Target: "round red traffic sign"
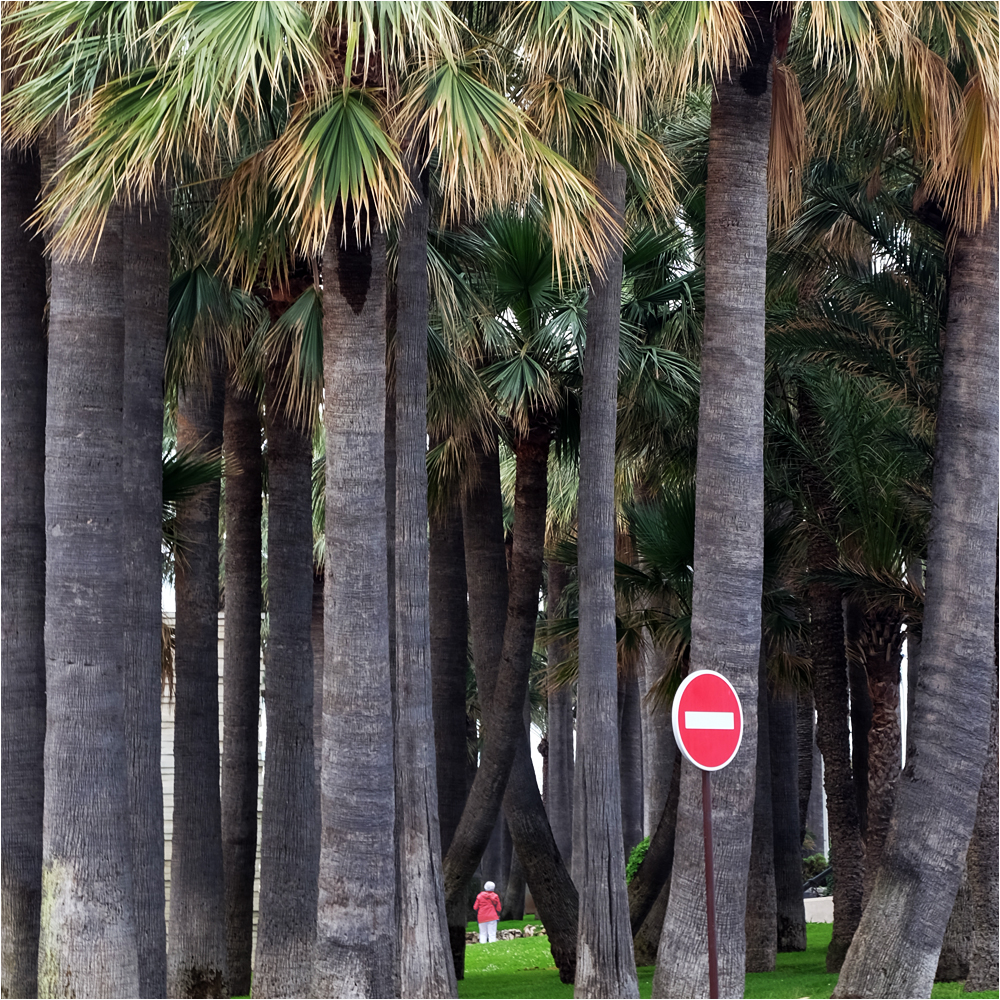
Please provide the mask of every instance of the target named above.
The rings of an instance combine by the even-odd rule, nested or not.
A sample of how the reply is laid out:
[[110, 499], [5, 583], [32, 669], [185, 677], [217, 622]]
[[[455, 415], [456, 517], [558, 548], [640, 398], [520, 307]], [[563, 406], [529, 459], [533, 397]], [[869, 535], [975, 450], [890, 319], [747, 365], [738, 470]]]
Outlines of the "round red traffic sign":
[[702, 770], [711, 771], [719, 770], [730, 763], [740, 747], [743, 731], [743, 715], [740, 700], [731, 683], [722, 675], [714, 671], [701, 670], [687, 676], [681, 684], [674, 698], [672, 709], [673, 732], [678, 746], [688, 760]]

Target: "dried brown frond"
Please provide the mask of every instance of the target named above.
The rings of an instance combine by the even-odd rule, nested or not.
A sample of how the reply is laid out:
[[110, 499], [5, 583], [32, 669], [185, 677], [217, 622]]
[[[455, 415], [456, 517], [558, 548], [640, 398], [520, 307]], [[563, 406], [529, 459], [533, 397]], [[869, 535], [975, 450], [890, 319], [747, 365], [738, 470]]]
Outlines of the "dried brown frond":
[[772, 86], [772, 112], [768, 164], [769, 219], [771, 230], [785, 227], [797, 213], [801, 203], [802, 191], [802, 175], [809, 153], [806, 135], [806, 117], [798, 80], [793, 70], [786, 63], [775, 63]]

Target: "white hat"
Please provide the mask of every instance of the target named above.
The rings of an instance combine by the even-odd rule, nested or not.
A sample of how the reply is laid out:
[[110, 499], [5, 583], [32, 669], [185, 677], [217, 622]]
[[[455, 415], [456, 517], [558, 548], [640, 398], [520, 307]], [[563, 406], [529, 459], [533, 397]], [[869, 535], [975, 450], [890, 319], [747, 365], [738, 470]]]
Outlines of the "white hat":
[[488, 892], [495, 890], [495, 883], [491, 881], [487, 881], [484, 885], [484, 890]]

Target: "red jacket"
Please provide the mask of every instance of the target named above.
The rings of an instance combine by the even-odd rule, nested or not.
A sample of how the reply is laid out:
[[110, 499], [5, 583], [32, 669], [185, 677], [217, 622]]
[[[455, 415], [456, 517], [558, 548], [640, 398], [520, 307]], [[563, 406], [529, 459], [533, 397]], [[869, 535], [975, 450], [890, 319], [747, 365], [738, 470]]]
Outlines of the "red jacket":
[[494, 892], [488, 892], [484, 891], [479, 893], [476, 898], [474, 904], [474, 908], [477, 912], [478, 918], [478, 922], [483, 923], [499, 919], [500, 912], [502, 908], [499, 896]]

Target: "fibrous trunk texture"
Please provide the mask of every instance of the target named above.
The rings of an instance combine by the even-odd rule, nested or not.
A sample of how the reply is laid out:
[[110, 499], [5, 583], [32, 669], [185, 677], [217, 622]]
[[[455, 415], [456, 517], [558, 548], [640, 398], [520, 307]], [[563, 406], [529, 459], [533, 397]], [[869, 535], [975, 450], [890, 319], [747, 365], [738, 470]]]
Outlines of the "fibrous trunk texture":
[[468, 753], [467, 736], [468, 600], [460, 499], [456, 493], [448, 497], [442, 509], [430, 515], [429, 587], [430, 591], [430, 637], [435, 748], [440, 832], [442, 852], [447, 852], [464, 807], [467, 791]]
[[44, 821], [42, 835], [42, 912], [38, 959], [38, 996], [136, 997], [139, 989], [128, 801], [127, 754], [124, 733], [123, 557], [122, 406], [124, 359], [121, 210], [112, 208], [94, 253], [71, 259], [53, 259], [50, 307], [44, 496], [46, 543], [45, 598], [46, 724], [44, 759]]
[[235, 385], [235, 372], [230, 372], [226, 387], [224, 423], [225, 473], [225, 598], [223, 735], [222, 768], [222, 830], [226, 901], [227, 960], [231, 991], [237, 995], [249, 994], [251, 982], [255, 863], [257, 850], [258, 734], [260, 688], [262, 459], [261, 454], [261, 426], [256, 399]]
[[785, 690], [769, 695], [768, 707], [771, 771], [771, 793], [777, 928], [777, 948], [778, 952], [805, 951], [807, 944], [802, 885], [802, 856], [799, 817], [797, 723], [797, 701], [795, 692]]
[[[579, 643], [579, 675], [577, 691], [577, 755], [574, 773], [573, 873], [580, 900], [576, 997], [638, 997], [624, 870], [620, 775], [617, 725], [617, 663], [614, 579], [615, 531], [614, 478], [622, 260], [622, 240], [608, 231], [603, 271], [591, 272], [581, 406], [580, 478], [578, 507]], [[594, 182], [613, 220], [620, 223], [624, 216], [625, 170], [602, 154], [598, 158]]]
[[321, 832], [317, 933], [312, 990], [317, 996], [378, 997], [392, 996], [396, 925], [394, 910], [396, 884], [392, 818], [395, 814], [392, 707], [390, 680], [385, 487], [385, 237], [373, 220], [370, 244], [349, 219], [345, 228], [335, 219], [324, 250], [324, 346], [326, 462], [326, 559], [331, 571], [325, 582], [323, 725], [322, 730]]
[[933, 506], [928, 545], [926, 597], [918, 681], [912, 720], [914, 753], [909, 756], [897, 792], [896, 806], [875, 885], [838, 981], [835, 996], [929, 996], [947, 917], [953, 902], [974, 821], [990, 728], [990, 701], [995, 675], [994, 645], [998, 483], [998, 415], [997, 214], [977, 234], [955, 233], [935, 449]]
[[261, 829], [259, 919], [254, 965], [253, 997], [305, 996], [309, 994], [312, 951], [315, 941], [319, 847], [319, 797], [313, 745], [313, 658], [311, 628], [313, 590], [311, 485], [312, 435], [289, 419], [275, 392], [276, 371], [270, 370], [267, 389], [269, 630], [265, 674], [267, 731]]
[[161, 770], [161, 587], [163, 372], [168, 322], [170, 211], [168, 192], [162, 191], [152, 203], [127, 210], [123, 232], [123, 279], [125, 318], [125, 377], [123, 402], [125, 611], [124, 630], [125, 668], [125, 735], [129, 757], [129, 818], [135, 891], [140, 997], [162, 997], [166, 991], [166, 951], [163, 796]]
[[46, 277], [40, 236], [32, 237], [27, 221], [34, 210], [40, 187], [40, 165], [36, 150], [20, 156], [5, 147], [2, 154], [2, 212], [0, 216], [0, 265], [3, 294], [0, 298], [0, 334], [3, 358], [0, 427], [4, 473], [0, 481], [2, 616], [2, 699], [0, 786], [2, 790], [2, 888], [1, 892], [2, 992], [5, 997], [36, 997], [41, 886], [45, 719], [45, 510], [44, 503], [46, 376], [47, 346], [43, 318], [46, 301]]
[[[168, 995], [178, 997], [220, 997], [229, 995], [226, 955], [225, 902], [220, 786], [218, 642], [218, 539], [220, 483], [212, 482], [178, 504], [178, 532], [183, 541], [176, 568], [174, 801], [169, 922]], [[179, 393], [177, 446], [202, 454], [217, 453], [222, 445], [225, 389], [218, 348], [208, 344], [206, 370]]]
[[399, 972], [402, 997], [450, 997], [456, 995], [455, 972], [449, 949], [445, 907], [434, 742], [428, 738], [434, 729], [429, 604], [429, 573], [426, 454], [427, 446], [427, 337], [428, 315], [427, 258], [428, 206], [425, 179], [410, 162], [411, 180], [420, 196], [400, 222], [397, 253], [396, 317], [395, 612], [396, 634], [394, 724], [398, 868]]
[[[720, 996], [741, 996], [744, 984], [746, 883], [752, 828], [757, 727], [756, 705], [762, 575], [763, 495], [764, 296], [767, 217], [767, 167], [771, 105], [769, 69], [773, 40], [770, 4], [744, 4], [749, 37], [749, 62], [717, 80], [712, 103], [706, 195], [705, 303], [698, 438], [691, 653], [691, 670], [714, 668], [731, 680], [743, 704], [744, 730], [741, 750], [731, 764], [712, 778]], [[660, 997], [699, 997], [707, 995], [708, 983], [700, 773], [684, 761], [670, 901], [662, 935], [652, 995]]]
[[[574, 743], [573, 693], [571, 685], [555, 686], [550, 683], [547, 694], [547, 736], [548, 746], [545, 803], [554, 839], [560, 854], [567, 866], [571, 865], [572, 850]], [[553, 561], [548, 564], [547, 614], [550, 622], [559, 617], [559, 603], [569, 575], [567, 567]], [[555, 639], [547, 646], [548, 664], [550, 671], [567, 657], [565, 642]]]

